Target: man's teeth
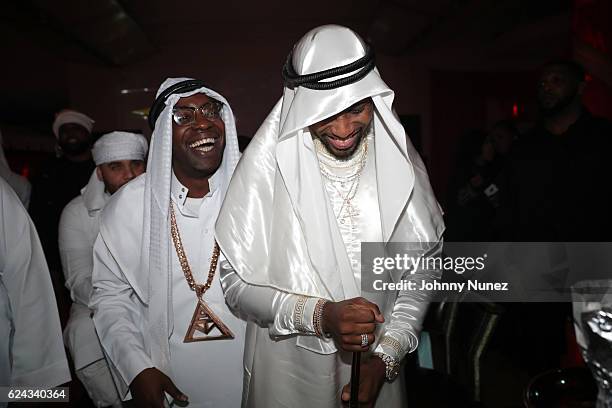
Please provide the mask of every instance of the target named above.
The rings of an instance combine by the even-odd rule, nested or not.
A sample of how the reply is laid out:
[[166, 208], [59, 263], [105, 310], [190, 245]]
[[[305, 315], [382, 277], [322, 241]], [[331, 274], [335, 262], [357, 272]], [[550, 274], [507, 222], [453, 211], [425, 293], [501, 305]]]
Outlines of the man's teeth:
[[[214, 138], [204, 138], [206, 139], [201, 139], [189, 145], [192, 148], [196, 148], [203, 145], [208, 144], [214, 144], [215, 140]], [[212, 150], [213, 146], [206, 146], [202, 148], [199, 150], [208, 151]]]

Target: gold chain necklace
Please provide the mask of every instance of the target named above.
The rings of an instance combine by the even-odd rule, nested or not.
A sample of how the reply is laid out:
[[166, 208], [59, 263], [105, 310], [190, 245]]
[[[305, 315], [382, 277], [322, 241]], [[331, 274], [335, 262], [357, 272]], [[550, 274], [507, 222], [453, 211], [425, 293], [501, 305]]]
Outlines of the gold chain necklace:
[[[192, 318], [191, 324], [184, 339], [184, 343], [199, 341], [229, 339], [235, 338], [230, 330], [216, 315], [204, 301], [203, 297], [206, 292], [212, 285], [217, 266], [220, 253], [219, 244], [215, 241], [206, 283], [202, 285], [196, 283], [183, 246], [176, 219], [173, 203], [170, 203], [171, 236], [182, 271], [191, 290], [195, 292], [198, 300], [196, 308]], [[208, 335], [215, 327], [222, 335]]]

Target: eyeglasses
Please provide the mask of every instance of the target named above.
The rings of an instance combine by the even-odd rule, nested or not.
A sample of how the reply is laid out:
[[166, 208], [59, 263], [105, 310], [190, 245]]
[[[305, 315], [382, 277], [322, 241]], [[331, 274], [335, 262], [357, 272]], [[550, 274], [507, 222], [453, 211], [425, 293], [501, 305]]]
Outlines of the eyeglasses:
[[196, 122], [196, 111], [200, 111], [203, 117], [209, 120], [216, 120], [221, 118], [220, 112], [223, 106], [222, 103], [215, 101], [211, 101], [197, 108], [195, 107], [174, 107], [172, 111], [174, 121], [177, 125], [182, 126], [188, 125]]

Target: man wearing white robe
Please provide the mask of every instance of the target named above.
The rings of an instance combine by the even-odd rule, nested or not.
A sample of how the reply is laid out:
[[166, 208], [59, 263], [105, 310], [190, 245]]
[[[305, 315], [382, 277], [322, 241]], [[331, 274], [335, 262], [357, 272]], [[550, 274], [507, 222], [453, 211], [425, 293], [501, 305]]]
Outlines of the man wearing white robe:
[[[94, 323], [122, 396], [129, 391], [139, 406], [161, 407], [164, 399], [175, 400], [180, 405], [189, 399], [189, 407], [235, 407], [240, 405], [242, 385], [242, 359], [245, 324], [230, 312], [225, 303], [215, 262], [214, 224], [232, 174], [239, 158], [235, 121], [229, 104], [221, 95], [205, 87], [201, 81], [184, 78], [170, 79], [162, 84], [150, 112], [149, 122], [154, 127], [146, 173], [125, 186], [110, 199], [101, 216], [100, 234], [94, 246], [93, 292], [90, 305], [94, 310]], [[196, 284], [203, 285], [212, 277], [210, 288], [204, 292], [202, 300], [226, 329], [222, 332], [218, 323], [192, 331], [192, 317], [197, 321], [196, 305], [202, 305], [186, 280], [189, 269]]]
[[[249, 407], [338, 407], [348, 401], [352, 351], [368, 352], [361, 358], [360, 407], [406, 407], [404, 380], [396, 375], [402, 357], [416, 349], [421, 326], [431, 293], [414, 291], [366, 293], [361, 290], [361, 242], [405, 242], [422, 244], [424, 255], [439, 252], [444, 225], [423, 164], [392, 110], [393, 93], [375, 70], [372, 50], [353, 31], [341, 26], [322, 26], [307, 33], [295, 46], [284, 69], [285, 87], [283, 95], [251, 142], [236, 171], [216, 226], [217, 239], [227, 260], [221, 272], [228, 305], [248, 320], [245, 354], [244, 404]], [[438, 279], [439, 272], [421, 270], [412, 275], [401, 271], [390, 278], [413, 280], [418, 288], [423, 280]]]
[[57, 386], [70, 381], [70, 374], [61, 336], [61, 328], [54, 294], [48, 269], [35, 228], [26, 211], [16, 194], [4, 179], [0, 179], [0, 386], [45, 387]]
[[144, 172], [147, 149], [147, 140], [139, 134], [118, 131], [105, 134], [96, 141], [91, 152], [96, 166], [87, 185], [81, 190], [81, 194], [67, 204], [60, 217], [58, 243], [66, 286], [70, 292], [72, 303], [69, 320], [64, 331], [65, 343], [71, 354], [77, 376], [83, 384], [96, 407], [121, 406], [121, 401], [114, 384], [91, 318], [91, 312], [88, 306], [92, 287], [91, 283], [93, 266], [93, 246], [99, 231], [99, 220], [102, 209], [113, 194], [123, 185]]

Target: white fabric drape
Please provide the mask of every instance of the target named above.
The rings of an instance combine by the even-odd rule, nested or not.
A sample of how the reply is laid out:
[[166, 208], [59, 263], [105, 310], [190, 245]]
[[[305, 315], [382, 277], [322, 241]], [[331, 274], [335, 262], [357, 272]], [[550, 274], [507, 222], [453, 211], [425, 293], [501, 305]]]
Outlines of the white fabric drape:
[[70, 381], [70, 374], [62, 340], [60, 322], [50, 276], [40, 242], [34, 226], [23, 206], [12, 189], [4, 180], [0, 180], [0, 386], [17, 386], [48, 387], [57, 386]]
[[31, 184], [26, 178], [13, 172], [10, 168], [4, 152], [2, 134], [0, 131], [0, 177], [4, 179], [13, 189], [26, 209], [28, 209], [31, 195]]
[[94, 170], [87, 185], [81, 190], [81, 194], [68, 203], [61, 214], [58, 230], [58, 244], [65, 280], [65, 285], [70, 292], [72, 303], [69, 320], [64, 331], [64, 337], [66, 345], [71, 353], [76, 371], [104, 357], [93, 323], [90, 316], [91, 312], [88, 306], [92, 288], [93, 254], [93, 246], [99, 231], [99, 216], [110, 195], [104, 191], [104, 183], [99, 180]]

